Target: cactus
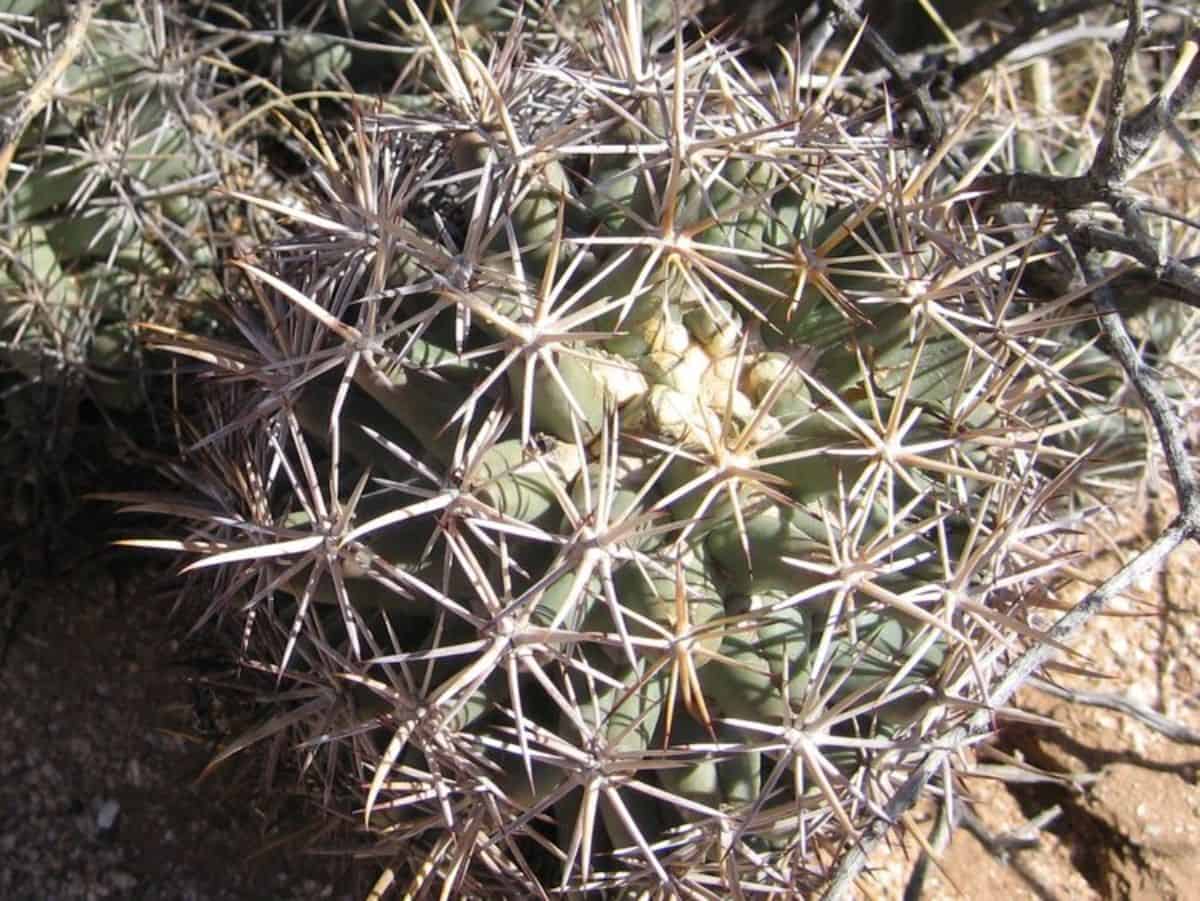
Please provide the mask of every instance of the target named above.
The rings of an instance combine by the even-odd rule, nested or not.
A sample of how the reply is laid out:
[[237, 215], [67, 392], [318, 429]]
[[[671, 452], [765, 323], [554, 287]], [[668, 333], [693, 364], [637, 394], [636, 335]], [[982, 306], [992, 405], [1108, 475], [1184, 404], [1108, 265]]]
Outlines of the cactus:
[[190, 536], [151, 544], [201, 554], [190, 568], [222, 573], [211, 610], [249, 610], [247, 657], [295, 687], [292, 709], [259, 733], [292, 728], [355, 807], [364, 825], [397, 854], [387, 876], [465, 896], [652, 891], [709, 897], [817, 887], [832, 850], [849, 837], [912, 759], [970, 711], [1000, 655], [1028, 635], [1011, 590], [1044, 572], [1032, 536], [1054, 530], [1090, 466], [1073, 451], [1088, 427], [1104, 432], [1105, 402], [1088, 389], [1088, 343], [1057, 306], [1031, 303], [1007, 282], [1023, 251], [958, 215], [949, 177], [882, 135], [848, 136], [832, 106], [802, 106], [798, 85], [756, 86], [725, 45], [642, 28], [639, 4], [607, 5], [596, 37], [549, 46], [514, 27], [489, 57], [424, 27], [440, 84], [428, 111], [355, 116], [288, 238], [236, 262], [247, 291], [229, 310], [245, 340], [169, 339], [164, 345], [210, 362], [223, 383], [194, 427], [199, 440], [181, 477], [205, 490], [204, 505], [138, 497], [137, 502], [194, 520]]
[[167, 406], [151, 365], [136, 336], [137, 326], [210, 328], [215, 321], [203, 311], [203, 301], [222, 292], [214, 263], [236, 229], [270, 227], [267, 216], [251, 218], [220, 187], [268, 189], [279, 182], [266, 174], [253, 127], [227, 128], [246, 114], [247, 87], [228, 92], [221, 79], [233, 68], [208, 30], [196, 30], [185, 5], [159, 2], [83, 3], [32, 0], [1, 5], [0, 81], [4, 112], [0, 141], [0, 351], [0, 385], [8, 417], [0, 441], [0, 458], [10, 465], [14, 496], [29, 488], [29, 504], [0, 489], [0, 503], [43, 537], [61, 534], [90, 478], [111, 465], [118, 480], [132, 458], [145, 461], [155, 443], [169, 437], [156, 427]]
[[[200, 51], [184, 37], [163, 4], [109, 4], [86, 23], [86, 37], [57, 73], [49, 105], [18, 138], [0, 206], [9, 239], [0, 266], [0, 301], [4, 305], [0, 360], [26, 377], [66, 387], [84, 382], [93, 397], [111, 410], [128, 410], [141, 404], [143, 391], [133, 370], [139, 362], [131, 324], [142, 318], [178, 319], [179, 313], [160, 314], [164, 295], [194, 296], [216, 291], [208, 229], [213, 214], [204, 199], [221, 177], [214, 108], [205, 105], [214, 87], [199, 59]], [[20, 10], [43, 18], [20, 21], [31, 30], [24, 41], [5, 44], [0, 74], [8, 95], [26, 103], [47, 62], [34, 37], [49, 34], [51, 46], [62, 31], [48, 27], [59, 3], [22, 4]]]

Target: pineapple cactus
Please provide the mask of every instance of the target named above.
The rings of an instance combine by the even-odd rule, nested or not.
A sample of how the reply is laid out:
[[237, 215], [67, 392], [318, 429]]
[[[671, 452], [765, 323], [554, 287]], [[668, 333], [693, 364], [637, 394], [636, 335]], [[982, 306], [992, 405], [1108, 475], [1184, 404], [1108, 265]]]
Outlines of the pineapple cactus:
[[972, 712], [1003, 657], [1036, 633], [1024, 621], [1021, 587], [1055, 570], [1036, 542], [1072, 512], [1089, 471], [1089, 434], [1103, 434], [1108, 402], [1086, 386], [1097, 366], [1062, 304], [1029, 303], [1018, 282], [1024, 246], [963, 216], [954, 175], [884, 134], [851, 135], [827, 92], [809, 98], [795, 81], [755, 82], [730, 48], [708, 37], [688, 42], [681, 22], [644, 28], [641, 3], [606, 4], [586, 39], [513, 26], [488, 53], [407, 3], [439, 82], [429, 107], [407, 114], [359, 111], [337, 141], [313, 141], [316, 191], [306, 209], [256, 201], [292, 221], [292, 235], [232, 261], [244, 280], [228, 311], [244, 340], [172, 334], [157, 343], [209, 364], [212, 389], [188, 424], [195, 442], [176, 474], [193, 489], [186, 499], [127, 498], [189, 521], [187, 537], [133, 542], [198, 555], [188, 569], [216, 574], [208, 615], [244, 615], [245, 659], [287, 686], [281, 713], [247, 738], [290, 733], [306, 771], [325, 778], [328, 803], [348, 803], [390, 859], [379, 886], [471, 897], [742, 897], [819, 888], [837, 851], [877, 811], [917, 757]]

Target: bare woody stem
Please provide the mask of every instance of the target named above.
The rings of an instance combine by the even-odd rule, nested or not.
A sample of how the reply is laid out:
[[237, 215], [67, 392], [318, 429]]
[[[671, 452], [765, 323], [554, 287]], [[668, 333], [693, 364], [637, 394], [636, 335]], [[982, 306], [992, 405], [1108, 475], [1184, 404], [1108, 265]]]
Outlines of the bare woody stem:
[[14, 113], [4, 121], [0, 121], [0, 186], [4, 182], [17, 147], [27, 127], [52, 100], [56, 85], [82, 50], [87, 31], [96, 8], [96, 0], [80, 0], [72, 13], [63, 40]]

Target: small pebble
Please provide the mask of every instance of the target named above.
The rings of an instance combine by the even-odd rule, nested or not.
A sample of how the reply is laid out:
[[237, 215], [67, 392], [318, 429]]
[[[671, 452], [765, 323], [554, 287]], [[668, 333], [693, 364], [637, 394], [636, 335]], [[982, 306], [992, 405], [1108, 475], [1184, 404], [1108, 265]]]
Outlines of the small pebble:
[[114, 826], [119, 815], [120, 811], [120, 805], [116, 800], [108, 799], [101, 804], [96, 815], [96, 823], [98, 830], [102, 833], [110, 831]]
[[125, 871], [117, 870], [109, 873], [109, 880], [114, 888], [122, 892], [127, 893], [133, 890], [137, 884], [137, 878]]

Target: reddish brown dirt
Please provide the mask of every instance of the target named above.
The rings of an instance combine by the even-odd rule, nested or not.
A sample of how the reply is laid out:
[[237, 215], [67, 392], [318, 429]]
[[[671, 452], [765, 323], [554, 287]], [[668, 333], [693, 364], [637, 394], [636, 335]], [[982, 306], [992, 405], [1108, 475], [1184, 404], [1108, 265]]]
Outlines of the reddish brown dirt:
[[[927, 880], [922, 898], [1023, 899], [1140, 899], [1157, 901], [1200, 897], [1200, 746], [1176, 742], [1123, 713], [1068, 702], [1028, 688], [1017, 696], [1017, 707], [1050, 719], [1056, 725], [1008, 724], [1000, 728], [995, 746], [1013, 763], [1060, 777], [1061, 782], [1007, 784], [988, 778], [971, 778], [967, 784], [977, 818], [992, 836], [1027, 835], [1038, 839], [1035, 847], [998, 854], [988, 850], [967, 828], [959, 829]], [[1106, 676], [1102, 679], [1057, 673], [1056, 682], [1073, 689], [1125, 695], [1194, 730], [1200, 730], [1200, 551], [1195, 544], [1178, 549], [1155, 579], [1138, 587], [1150, 605], [1124, 600], [1114, 609], [1127, 615], [1104, 616], [1090, 623], [1074, 646], [1081, 656], [1070, 662]], [[889, 898], [900, 898], [920, 848], [910, 837], [881, 857], [874, 886], [865, 890]], [[1096, 555], [1084, 568], [1096, 580], [1109, 574], [1166, 521], [1161, 510], [1116, 549]], [[929, 834], [935, 811], [927, 804], [911, 818], [925, 836]], [[1042, 828], [1028, 828], [1029, 820], [1058, 811]], [[1080, 587], [1068, 599], [1083, 595]]]

